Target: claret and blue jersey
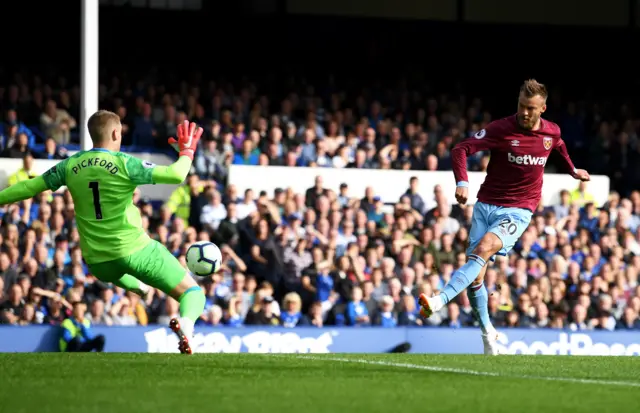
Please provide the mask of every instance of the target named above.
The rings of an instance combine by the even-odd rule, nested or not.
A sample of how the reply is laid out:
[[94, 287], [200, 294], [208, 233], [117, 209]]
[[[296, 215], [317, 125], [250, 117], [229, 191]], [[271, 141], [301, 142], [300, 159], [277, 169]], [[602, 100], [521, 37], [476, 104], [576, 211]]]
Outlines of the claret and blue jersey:
[[514, 115], [490, 123], [472, 137], [460, 142], [451, 152], [455, 182], [469, 182], [466, 168], [468, 156], [479, 151], [491, 151], [491, 157], [488, 165], [486, 178], [478, 193], [478, 201], [497, 206], [523, 208], [534, 212], [541, 198], [544, 168], [552, 150], [558, 151], [564, 161], [567, 172], [572, 173], [575, 169], [560, 135], [560, 128], [555, 123], [542, 119], [540, 129], [532, 131], [521, 128]]
[[468, 155], [481, 151], [491, 151], [491, 157], [488, 165], [486, 178], [478, 193], [478, 202], [474, 207], [467, 254], [471, 253], [487, 232], [492, 232], [501, 239], [503, 247], [498, 254], [506, 256], [529, 225], [533, 212], [537, 207], [541, 198], [544, 169], [551, 151], [556, 150], [561, 154], [568, 172], [573, 174], [575, 170], [560, 134], [560, 128], [555, 123], [541, 119], [541, 127], [537, 130], [526, 130], [520, 127], [515, 115], [492, 122], [470, 138], [458, 144], [452, 151], [454, 175], [457, 183], [464, 185], [468, 182], [466, 163]]

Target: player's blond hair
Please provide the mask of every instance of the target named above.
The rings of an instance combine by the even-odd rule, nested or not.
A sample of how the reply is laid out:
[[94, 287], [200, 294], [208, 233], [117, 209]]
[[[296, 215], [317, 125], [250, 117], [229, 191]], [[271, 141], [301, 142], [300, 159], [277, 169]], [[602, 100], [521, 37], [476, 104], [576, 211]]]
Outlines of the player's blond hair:
[[114, 127], [121, 122], [119, 115], [113, 112], [105, 110], [99, 110], [90, 117], [87, 123], [89, 133], [94, 144], [102, 143], [108, 141], [112, 132]]
[[520, 91], [525, 97], [529, 98], [533, 97], [537, 95], [541, 96], [545, 101], [548, 96], [548, 92], [546, 86], [534, 79], [529, 79], [525, 80], [520, 89]]

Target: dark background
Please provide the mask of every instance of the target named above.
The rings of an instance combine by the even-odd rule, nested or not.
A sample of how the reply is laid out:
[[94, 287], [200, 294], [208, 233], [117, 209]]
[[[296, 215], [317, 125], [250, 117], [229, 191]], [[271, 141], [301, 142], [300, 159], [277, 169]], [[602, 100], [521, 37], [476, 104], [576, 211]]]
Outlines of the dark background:
[[[637, 59], [640, 30], [636, 29], [636, 0], [629, 0], [628, 25], [620, 27], [594, 27], [520, 24], [498, 24], [299, 15], [289, 14], [287, 0], [264, 0], [269, 13], [258, 13], [252, 0], [224, 2], [203, 0], [203, 9], [194, 11], [157, 10], [129, 7], [102, 6], [100, 10], [100, 78], [105, 84], [113, 74], [128, 73], [132, 80], [156, 70], [167, 80], [193, 79], [192, 72], [199, 71], [204, 79], [250, 80], [259, 84], [262, 93], [285, 93], [287, 79], [292, 75], [301, 77], [317, 87], [332, 87], [331, 79], [343, 90], [357, 84], [397, 86], [399, 79], [406, 79], [408, 88], [437, 93], [461, 93], [482, 97], [484, 104], [498, 116], [511, 113], [515, 102], [511, 101], [523, 79], [533, 77], [547, 84], [552, 92], [573, 100], [598, 99], [637, 106], [640, 89]], [[74, 83], [79, 82], [80, 54], [80, 0], [61, 2], [5, 2], [0, 9], [4, 35], [0, 80], [8, 80], [17, 73], [37, 73], [52, 78], [62, 73]], [[465, 1], [458, 1], [456, 20], [465, 19]], [[581, 15], [576, 8], [576, 20]], [[485, 0], [489, 5], [496, 0]]]

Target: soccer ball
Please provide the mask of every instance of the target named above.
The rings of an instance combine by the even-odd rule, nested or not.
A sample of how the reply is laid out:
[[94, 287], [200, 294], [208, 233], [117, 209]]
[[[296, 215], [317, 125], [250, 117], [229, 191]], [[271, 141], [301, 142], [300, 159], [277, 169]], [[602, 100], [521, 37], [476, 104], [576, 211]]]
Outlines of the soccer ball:
[[200, 241], [192, 244], [188, 249], [186, 255], [186, 261], [188, 269], [194, 274], [196, 275], [205, 277], [215, 273], [219, 270], [222, 262], [222, 257], [220, 249], [213, 243], [206, 241]]

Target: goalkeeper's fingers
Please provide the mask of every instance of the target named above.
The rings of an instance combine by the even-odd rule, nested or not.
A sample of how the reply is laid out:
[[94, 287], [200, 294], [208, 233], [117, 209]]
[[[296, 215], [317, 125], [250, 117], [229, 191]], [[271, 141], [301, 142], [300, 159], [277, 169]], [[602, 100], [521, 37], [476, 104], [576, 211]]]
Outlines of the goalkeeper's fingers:
[[168, 142], [173, 149], [177, 151], [175, 152], [180, 152], [180, 148], [178, 142], [175, 138], [171, 137], [168, 140]]
[[204, 131], [202, 127], [198, 127], [195, 131], [195, 133], [194, 137], [196, 140], [196, 141], [200, 139]]
[[182, 123], [177, 125], [177, 135], [178, 141], [180, 141], [187, 138], [188, 126], [189, 122], [186, 120]]
[[188, 130], [189, 137], [194, 137], [195, 132], [196, 128], [196, 124], [195, 122], [191, 122], [189, 125]]

